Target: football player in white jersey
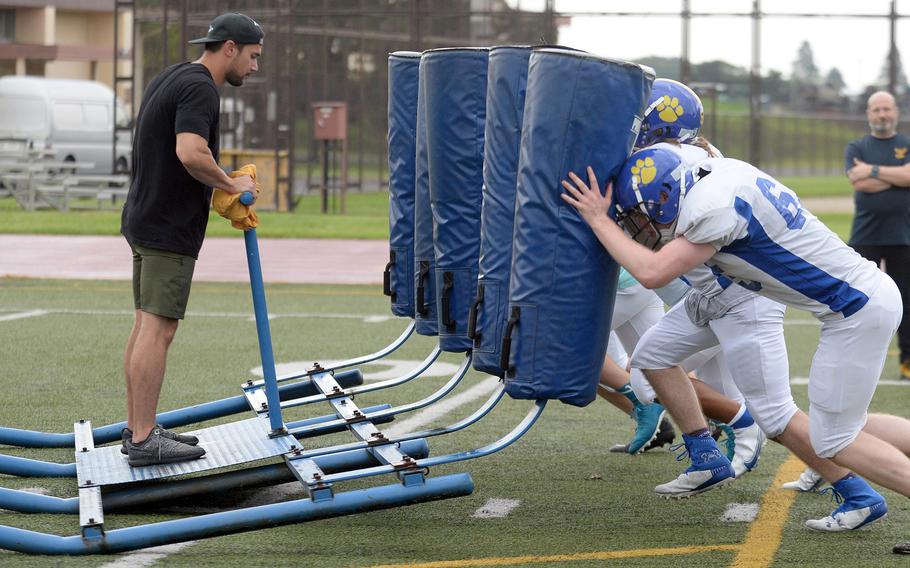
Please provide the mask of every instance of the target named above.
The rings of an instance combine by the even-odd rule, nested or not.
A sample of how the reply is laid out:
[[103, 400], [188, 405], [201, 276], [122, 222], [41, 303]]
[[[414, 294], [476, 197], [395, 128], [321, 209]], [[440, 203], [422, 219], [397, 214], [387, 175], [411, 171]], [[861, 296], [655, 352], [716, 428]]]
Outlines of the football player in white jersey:
[[[642, 334], [663, 317], [663, 303], [673, 307], [691, 291], [689, 285], [681, 280], [675, 280], [655, 293], [642, 287], [625, 269], [621, 269], [611, 329], [615, 330], [601, 374], [600, 395], [636, 420], [635, 437], [623, 448], [632, 454], [672, 441], [673, 433], [664, 417], [665, 408], [654, 400], [653, 393], [642, 403], [633, 391], [628, 372], [624, 371], [625, 355], [616, 343], [617, 337], [627, 353], [634, 351]], [[739, 476], [755, 467], [765, 437], [743, 404], [744, 399], [733, 383], [718, 346], [707, 356], [693, 358], [685, 369], [692, 372], [698, 365], [700, 378], [715, 387], [716, 391], [699, 382], [695, 382], [706, 415], [722, 424], [728, 434], [728, 453]], [[694, 143], [703, 120], [703, 107], [697, 95], [682, 83], [666, 79], [657, 79], [652, 88], [648, 108], [644, 113], [636, 146], [648, 145], [661, 137]], [[638, 369], [632, 371], [636, 384], [647, 385]], [[718, 156], [720, 151], [706, 144]]]
[[[763, 296], [811, 312], [822, 322], [820, 343], [810, 372], [808, 433], [814, 453], [910, 497], [910, 460], [897, 446], [906, 446], [905, 431], [868, 433], [866, 412], [880, 374], [889, 342], [901, 317], [898, 291], [890, 278], [847, 246], [801, 205], [794, 193], [748, 163], [729, 159], [708, 159], [687, 170], [678, 154], [661, 148], [650, 148], [635, 153], [626, 164], [628, 183], [617, 183], [617, 207], [634, 240], [611, 219], [612, 185], [601, 195], [572, 173], [563, 198], [578, 209], [610, 254], [647, 287], [657, 287], [705, 262], [719, 275]], [[724, 460], [716, 458], [705, 438], [707, 429], [692, 388], [677, 366], [652, 373], [651, 381], [681, 428], [693, 463], [688, 472], [710, 484], [727, 477]], [[872, 499], [868, 506], [848, 511], [836, 510], [830, 521], [860, 526], [883, 516], [886, 506]], [[848, 475], [838, 481], [848, 492], [861, 479]], [[589, 185], [598, 187], [594, 171], [588, 168]], [[800, 428], [792, 419], [787, 428]]]
[[[784, 306], [733, 283], [702, 265], [686, 273], [696, 290], [688, 296], [685, 306], [673, 309], [643, 338], [635, 355], [635, 365], [643, 367], [646, 376], [659, 369], [672, 367], [702, 349], [711, 349], [720, 345], [726, 354], [734, 381], [744, 394], [747, 405], [767, 435], [786, 446], [814, 468], [818, 468], [845, 500], [837, 510], [825, 518], [806, 521], [810, 528], [829, 531], [852, 530], [882, 517], [887, 510], [884, 499], [860, 478], [850, 477], [850, 471], [818, 457], [811, 450], [807, 429], [807, 416], [796, 407], [790, 391], [788, 361], [783, 329]], [[688, 495], [692, 484], [705, 474], [684, 474], [677, 479], [657, 487], [655, 491], [664, 496]], [[710, 156], [697, 148], [658, 144], [651, 147], [679, 153], [686, 168]], [[636, 393], [646, 403], [653, 394], [636, 385]], [[630, 182], [621, 176], [617, 184]]]

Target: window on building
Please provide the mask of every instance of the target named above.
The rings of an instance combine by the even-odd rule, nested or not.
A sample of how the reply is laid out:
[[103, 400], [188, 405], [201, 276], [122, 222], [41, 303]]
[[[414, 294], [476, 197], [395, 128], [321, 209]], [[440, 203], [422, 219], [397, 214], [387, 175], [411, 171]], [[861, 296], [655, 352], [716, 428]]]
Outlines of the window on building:
[[0, 9], [0, 42], [5, 43], [15, 42], [15, 19], [16, 13], [15, 9]]

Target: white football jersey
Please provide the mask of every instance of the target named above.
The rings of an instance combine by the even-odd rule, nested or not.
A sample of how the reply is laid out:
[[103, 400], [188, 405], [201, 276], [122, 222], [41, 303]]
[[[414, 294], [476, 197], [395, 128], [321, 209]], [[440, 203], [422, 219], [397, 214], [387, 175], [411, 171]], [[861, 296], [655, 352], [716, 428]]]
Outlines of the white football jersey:
[[[707, 265], [698, 265], [683, 275], [684, 281], [707, 297], [711, 297], [719, 294], [731, 284], [730, 280], [723, 276], [715, 274]], [[652, 145], [648, 148], [659, 148], [676, 153], [682, 160], [684, 167], [688, 169], [703, 161], [712, 157], [705, 149], [689, 144], [682, 144], [678, 145], [664, 142]], [[715, 157], [723, 157], [720, 151], [712, 145], [711, 149]]]
[[820, 319], [848, 317], [862, 308], [882, 280], [876, 265], [860, 256], [807, 210], [803, 209], [795, 193], [750, 164], [732, 159], [708, 159], [698, 166], [710, 172], [693, 186], [682, 201], [675, 234], [697, 244], [712, 244], [718, 251], [706, 264], [717, 274], [725, 276], [745, 288], [791, 306], [811, 312]]

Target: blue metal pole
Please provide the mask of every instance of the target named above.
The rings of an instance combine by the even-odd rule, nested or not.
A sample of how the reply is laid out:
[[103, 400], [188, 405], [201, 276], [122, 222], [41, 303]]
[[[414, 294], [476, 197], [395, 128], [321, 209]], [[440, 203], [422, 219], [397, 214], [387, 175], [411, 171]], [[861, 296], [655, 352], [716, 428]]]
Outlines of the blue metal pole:
[[0, 473], [24, 477], [76, 477], [76, 463], [71, 463], [63, 464], [5, 455], [0, 455]]
[[0, 548], [31, 554], [74, 555], [123, 552], [137, 549], [248, 531], [271, 527], [388, 508], [428, 501], [468, 495], [473, 492], [474, 484], [469, 474], [462, 473], [424, 479], [424, 484], [406, 487], [400, 483], [340, 493], [328, 500], [316, 502], [306, 499], [254, 507], [108, 531], [96, 539], [74, 536], [64, 537], [4, 526], [0, 526]]
[[264, 290], [256, 229], [251, 229], [244, 232], [244, 238], [246, 249], [255, 317], [264, 377], [269, 419], [273, 435], [281, 434], [286, 432], [282, 420], [280, 402], [268, 318], [268, 312]]

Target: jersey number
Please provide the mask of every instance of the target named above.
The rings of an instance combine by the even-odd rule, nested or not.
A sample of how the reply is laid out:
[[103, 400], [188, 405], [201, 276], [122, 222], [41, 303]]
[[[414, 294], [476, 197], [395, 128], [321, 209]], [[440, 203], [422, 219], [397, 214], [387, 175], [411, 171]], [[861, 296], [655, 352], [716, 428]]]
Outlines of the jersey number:
[[[777, 189], [774, 182], [765, 178], [757, 178], [756, 184], [766, 199], [771, 203], [784, 219], [788, 228], [792, 230], [801, 229], [804, 225], [806, 220], [797, 197], [785, 188]], [[776, 188], [776, 195], [772, 190]]]

